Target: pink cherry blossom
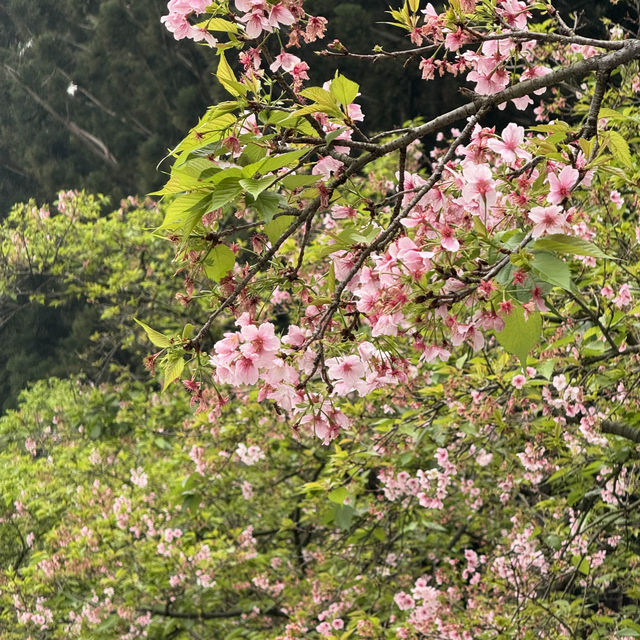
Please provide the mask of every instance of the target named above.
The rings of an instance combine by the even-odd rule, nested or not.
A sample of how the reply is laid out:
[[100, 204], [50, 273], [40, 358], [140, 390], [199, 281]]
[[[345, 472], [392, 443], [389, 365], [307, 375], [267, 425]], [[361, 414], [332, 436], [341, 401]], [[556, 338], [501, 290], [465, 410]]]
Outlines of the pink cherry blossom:
[[364, 366], [359, 356], [353, 355], [348, 356], [328, 359], [326, 362], [329, 377], [333, 380], [342, 380], [348, 387], [355, 388], [360, 379], [364, 376], [365, 370]]
[[456, 238], [453, 230], [450, 226], [446, 225], [441, 231], [441, 246], [448, 251], [455, 252], [459, 250], [460, 246], [459, 242]]
[[501, 156], [502, 160], [507, 164], [513, 164], [517, 158], [531, 159], [531, 154], [522, 148], [524, 140], [524, 128], [519, 126], [514, 123], [511, 123], [506, 126], [501, 135], [502, 140], [496, 139], [488, 139], [487, 146], [492, 150]]
[[526, 381], [526, 377], [521, 374], [517, 374], [512, 380], [512, 384], [515, 388], [520, 389], [525, 385]]
[[325, 156], [320, 159], [312, 169], [312, 175], [319, 175], [323, 176], [325, 180], [329, 180], [332, 174], [340, 169], [344, 166], [342, 162], [330, 156]]
[[570, 166], [565, 166], [557, 177], [555, 173], [550, 173], [547, 178], [550, 187], [550, 191], [547, 199], [551, 204], [555, 205], [559, 204], [569, 197], [580, 176], [579, 171]]
[[496, 12], [515, 30], [524, 30], [527, 26], [527, 18], [532, 15], [527, 11], [527, 7], [525, 3], [519, 0], [501, 0], [500, 5], [496, 8]]
[[537, 238], [546, 233], [562, 233], [566, 222], [565, 214], [560, 206], [553, 205], [545, 207], [533, 207], [528, 215], [529, 219], [535, 223], [532, 232], [533, 238]]
[[292, 25], [296, 20], [292, 13], [285, 6], [281, 1], [278, 4], [272, 5], [268, 20], [271, 27], [276, 27], [280, 24], [287, 25]]
[[242, 327], [240, 332], [245, 342], [239, 349], [246, 357], [252, 358], [256, 365], [261, 367], [270, 365], [274, 355], [280, 347], [280, 341], [274, 332], [274, 325], [270, 323], [264, 323], [257, 327], [254, 325], [247, 325]]
[[270, 66], [270, 70], [274, 72], [281, 68], [287, 72], [291, 72], [294, 68], [297, 65], [302, 61], [296, 56], [283, 51], [277, 56], [274, 61]]
[[462, 196], [467, 204], [474, 204], [481, 214], [486, 212], [497, 202], [497, 194], [494, 180], [489, 166], [469, 163], [464, 167], [463, 171], [464, 185], [462, 189]]

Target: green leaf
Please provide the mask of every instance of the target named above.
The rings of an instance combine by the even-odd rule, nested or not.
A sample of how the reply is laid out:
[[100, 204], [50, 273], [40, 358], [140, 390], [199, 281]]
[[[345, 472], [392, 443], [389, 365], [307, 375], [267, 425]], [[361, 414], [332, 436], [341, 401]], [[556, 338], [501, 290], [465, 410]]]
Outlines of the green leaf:
[[233, 71], [227, 62], [223, 52], [221, 50], [216, 76], [225, 89], [232, 95], [236, 97], [247, 94], [248, 89], [246, 86], [240, 83], [237, 79]]
[[289, 175], [284, 177], [281, 181], [282, 186], [287, 189], [291, 189], [292, 190], [302, 186], [306, 186], [318, 182], [318, 175], [303, 174], [298, 175]]
[[318, 103], [333, 104], [335, 106], [336, 102], [333, 95], [328, 91], [322, 88], [318, 87], [309, 87], [299, 92], [302, 96], [311, 100]]
[[551, 359], [552, 360], [546, 360], [537, 367], [538, 373], [548, 380], [550, 380], [554, 370], [555, 366], [555, 361]]
[[520, 306], [516, 306], [511, 313], [503, 317], [505, 324], [504, 330], [495, 334], [498, 341], [507, 352], [518, 357], [523, 367], [526, 367], [526, 362], [528, 354], [540, 339], [542, 327], [542, 321], [540, 313], [536, 312], [532, 314], [525, 320], [524, 309]]
[[344, 502], [348, 495], [348, 490], [344, 487], [339, 487], [329, 492], [328, 496], [329, 500], [335, 503], [340, 505], [344, 504]]
[[195, 25], [195, 26], [206, 29], [210, 31], [217, 31], [229, 33], [236, 33], [240, 30], [237, 24], [221, 18], [211, 18]]
[[241, 193], [243, 189], [238, 179], [229, 177], [223, 180], [216, 185], [208, 207], [211, 209], [216, 209], [221, 207], [228, 203]]
[[243, 175], [248, 178], [253, 177], [256, 173], [265, 174], [273, 172], [288, 166], [294, 166], [302, 155], [308, 152], [307, 148], [302, 150], [293, 151], [278, 155], [270, 156], [248, 165], [243, 168]]
[[590, 563], [587, 558], [580, 558], [580, 556], [572, 556], [572, 565], [578, 569], [578, 571], [584, 575], [589, 575], [590, 569]]
[[346, 130], [346, 128], [342, 127], [328, 133], [325, 137], [325, 140], [327, 144], [329, 144], [339, 137], [338, 136]]
[[616, 160], [617, 160], [626, 167], [633, 168], [633, 162], [628, 143], [625, 139], [619, 132], [612, 130], [605, 132], [605, 138], [607, 142], [607, 146]]
[[150, 327], [138, 319], [134, 318], [134, 321], [142, 327], [145, 331], [150, 341], [156, 346], [162, 348], [166, 348], [170, 346], [171, 342], [170, 338], [155, 330]]
[[535, 249], [562, 254], [589, 256], [600, 258], [607, 258], [608, 256], [594, 244], [590, 242], [574, 236], [568, 236], [561, 234], [546, 235], [537, 239], [533, 247]]
[[239, 182], [243, 189], [251, 195], [255, 199], [274, 182], [274, 176], [269, 176], [258, 179], [254, 179], [250, 178], [241, 180]]
[[558, 286], [568, 291], [573, 291], [573, 286], [571, 280], [571, 273], [568, 265], [553, 254], [546, 252], [536, 252], [531, 262], [531, 266], [541, 280], [553, 285]]
[[265, 225], [264, 230], [271, 243], [275, 243], [281, 236], [287, 228], [291, 225], [294, 220], [294, 216], [280, 216], [275, 218], [269, 223]]
[[278, 212], [282, 199], [281, 195], [271, 192], [262, 192], [252, 205], [255, 207], [267, 223], [271, 222], [274, 216]]
[[355, 510], [351, 506], [347, 505], [336, 505], [334, 519], [337, 525], [341, 529], [346, 530], [350, 528], [355, 514]]
[[330, 90], [330, 94], [341, 104], [345, 107], [353, 102], [357, 96], [359, 89], [359, 85], [352, 81], [341, 75], [339, 75], [331, 81]]
[[181, 375], [185, 366], [185, 360], [180, 356], [174, 357], [167, 360], [163, 370], [163, 376], [164, 380], [163, 387], [163, 391], [167, 389], [169, 385]]
[[203, 215], [207, 212], [211, 198], [210, 194], [198, 191], [178, 196], [169, 203], [166, 208], [165, 218], [160, 228], [182, 232], [185, 236], [189, 234], [201, 219]]
[[203, 263], [203, 268], [206, 276], [218, 283], [223, 278], [233, 269], [235, 262], [235, 255], [229, 247], [223, 244], [218, 244], [209, 251]]

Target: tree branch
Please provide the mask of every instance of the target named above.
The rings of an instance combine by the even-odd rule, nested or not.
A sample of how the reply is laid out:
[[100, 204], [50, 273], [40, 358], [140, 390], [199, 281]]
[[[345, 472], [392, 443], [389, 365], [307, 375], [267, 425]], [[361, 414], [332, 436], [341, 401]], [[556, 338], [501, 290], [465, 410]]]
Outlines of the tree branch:
[[618, 436], [640, 444], [640, 429], [631, 426], [620, 422], [606, 420], [601, 423], [601, 432]]

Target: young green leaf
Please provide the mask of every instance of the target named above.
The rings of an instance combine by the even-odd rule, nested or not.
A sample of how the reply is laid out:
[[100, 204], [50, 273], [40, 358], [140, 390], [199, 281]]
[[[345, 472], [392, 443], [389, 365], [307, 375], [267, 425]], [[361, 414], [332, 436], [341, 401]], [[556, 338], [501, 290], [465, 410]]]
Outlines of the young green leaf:
[[359, 88], [358, 84], [339, 74], [331, 83], [330, 90], [330, 94], [341, 104], [346, 107], [354, 101], [358, 94]]
[[167, 389], [169, 385], [181, 375], [185, 366], [185, 360], [180, 356], [168, 358], [163, 368], [163, 391]]
[[223, 244], [219, 244], [212, 248], [206, 257], [203, 263], [203, 268], [205, 273], [208, 277], [216, 282], [220, 282], [234, 266], [235, 262], [235, 255], [229, 247]]
[[171, 342], [170, 338], [155, 330], [136, 318], [133, 320], [142, 327], [145, 331], [150, 341], [156, 346], [162, 348], [166, 348], [170, 346]]
[[503, 316], [506, 325], [503, 330], [495, 334], [498, 341], [507, 352], [518, 357], [523, 367], [526, 367], [526, 363], [527, 357], [532, 348], [537, 344], [540, 338], [542, 329], [542, 321], [540, 313], [535, 312], [525, 319], [524, 309], [520, 306], [516, 306], [509, 315]]

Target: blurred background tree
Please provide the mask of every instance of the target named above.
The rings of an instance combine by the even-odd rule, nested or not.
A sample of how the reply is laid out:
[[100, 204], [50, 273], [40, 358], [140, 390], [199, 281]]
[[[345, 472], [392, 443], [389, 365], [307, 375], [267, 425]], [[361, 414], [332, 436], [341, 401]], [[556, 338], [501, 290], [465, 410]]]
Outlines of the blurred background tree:
[[[159, 21], [166, 12], [166, 0], [1, 0], [0, 11], [0, 217], [5, 216], [15, 202], [30, 200], [52, 201], [59, 190], [72, 188], [110, 195], [113, 206], [128, 194], [144, 194], [158, 187], [163, 175], [155, 168], [167, 152], [166, 143], [177, 143], [185, 130], [194, 124], [207, 105], [221, 99], [209, 77], [216, 64], [214, 51], [186, 40], [176, 43]], [[462, 100], [453, 83], [440, 83], [437, 91], [410, 72], [399, 76], [395, 67], [382, 60], [373, 65], [326, 57], [314, 82], [329, 79], [338, 67], [349, 77], [356, 78], [362, 87], [367, 130], [374, 131], [392, 127], [419, 116], [426, 118]], [[330, 20], [325, 44], [337, 37], [353, 51], [369, 52], [374, 44], [395, 50], [409, 45], [404, 35], [380, 24], [387, 19], [388, 0], [309, 0], [309, 10]], [[602, 30], [601, 17], [612, 13], [619, 20], [633, 10], [629, 5], [590, 0], [562, 0], [554, 4], [567, 16], [574, 10], [583, 16], [582, 24], [590, 24], [593, 31]]]

